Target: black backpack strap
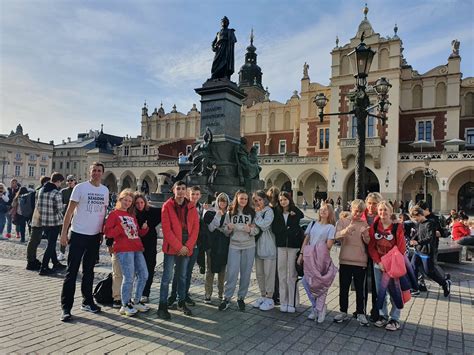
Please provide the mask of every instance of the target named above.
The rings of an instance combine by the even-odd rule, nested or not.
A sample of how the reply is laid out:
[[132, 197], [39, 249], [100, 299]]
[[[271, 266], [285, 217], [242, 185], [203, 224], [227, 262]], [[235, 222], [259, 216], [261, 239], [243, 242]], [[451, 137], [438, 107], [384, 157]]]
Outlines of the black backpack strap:
[[226, 214], [223, 214], [221, 218], [219, 228], [222, 228], [223, 224], [224, 223]]
[[396, 239], [398, 227], [399, 224], [397, 223], [393, 223], [392, 226], [392, 234]]

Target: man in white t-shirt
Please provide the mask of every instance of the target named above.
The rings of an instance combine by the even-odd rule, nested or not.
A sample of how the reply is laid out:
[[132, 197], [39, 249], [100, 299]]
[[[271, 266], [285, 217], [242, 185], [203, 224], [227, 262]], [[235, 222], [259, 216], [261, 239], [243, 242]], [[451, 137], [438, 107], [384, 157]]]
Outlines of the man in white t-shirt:
[[[69, 321], [71, 317], [71, 309], [73, 305], [77, 275], [82, 259], [83, 269], [83, 274], [81, 288], [83, 298], [81, 310], [95, 313], [100, 312], [101, 308], [94, 303], [92, 294], [95, 262], [99, 252], [99, 248], [102, 240], [102, 229], [109, 200], [109, 189], [100, 183], [104, 172], [104, 167], [102, 163], [94, 162], [90, 168], [90, 180], [79, 184], [74, 187], [64, 219], [60, 242], [65, 247], [69, 242], [69, 253], [67, 263], [67, 271], [64, 281], [61, 296], [62, 315], [60, 321]], [[71, 223], [70, 237], [68, 239], [68, 228]]]

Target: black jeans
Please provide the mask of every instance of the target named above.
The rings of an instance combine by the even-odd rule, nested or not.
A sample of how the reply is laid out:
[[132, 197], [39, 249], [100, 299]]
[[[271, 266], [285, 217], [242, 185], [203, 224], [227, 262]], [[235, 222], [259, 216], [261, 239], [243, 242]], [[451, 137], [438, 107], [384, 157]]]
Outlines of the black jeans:
[[143, 291], [143, 296], [149, 297], [150, 293], [150, 289], [153, 281], [155, 271], [157, 251], [157, 241], [156, 237], [154, 238], [150, 237], [148, 240], [142, 239], [143, 244], [144, 248], [144, 256], [147, 267], [148, 273], [148, 278]]
[[53, 266], [59, 263], [58, 262], [56, 252], [56, 247], [57, 241], [61, 226], [52, 226], [50, 227], [43, 227], [43, 231], [47, 238], [48, 242], [47, 247], [43, 256], [42, 264], [41, 268], [44, 269], [48, 268], [49, 262], [51, 259]]
[[43, 228], [41, 227], [32, 227], [32, 230], [30, 234], [30, 239], [27, 246], [27, 262], [30, 264], [34, 263], [36, 259], [37, 253], [37, 249], [39, 245], [41, 242], [43, 232]]
[[370, 281], [371, 305], [371, 309], [370, 314], [372, 318], [377, 319], [379, 315], [379, 312], [376, 305], [377, 303], [377, 294], [374, 274], [373, 269], [373, 262], [369, 255], [368, 262], [368, 266], [366, 270], [366, 279], [364, 293], [364, 308], [367, 309], [367, 304], [369, 297], [368, 298], [369, 290], [369, 283]]
[[62, 310], [70, 311], [73, 305], [76, 286], [76, 280], [80, 265], [82, 260], [82, 275], [81, 290], [83, 298], [83, 304], [93, 304], [93, 298], [92, 294], [93, 286], [95, 261], [99, 252], [100, 240], [100, 234], [94, 235], [87, 235], [81, 234], [71, 231], [71, 235], [67, 265], [67, 270], [62, 289], [61, 298]]
[[340, 290], [339, 297], [340, 311], [347, 314], [348, 306], [349, 294], [350, 286], [353, 279], [356, 292], [356, 314], [365, 314], [365, 305], [364, 298], [365, 290], [366, 268], [359, 266], [341, 264], [339, 270], [339, 276]]
[[420, 268], [422, 269], [423, 273], [441, 286], [444, 287], [446, 283], [446, 279], [444, 271], [441, 268], [437, 263], [435, 259], [434, 255], [426, 256], [415, 253], [412, 258], [411, 263], [413, 267], [415, 273], [415, 277], [418, 278]]

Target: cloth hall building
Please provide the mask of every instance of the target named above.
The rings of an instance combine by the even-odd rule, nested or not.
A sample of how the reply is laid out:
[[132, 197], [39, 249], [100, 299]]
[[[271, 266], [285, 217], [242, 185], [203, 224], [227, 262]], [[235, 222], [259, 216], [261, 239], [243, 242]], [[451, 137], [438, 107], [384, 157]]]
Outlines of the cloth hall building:
[[[474, 77], [463, 78], [460, 68], [461, 58], [458, 40], [446, 45], [446, 62], [423, 74], [419, 73], [407, 63], [404, 57], [402, 40], [397, 36], [397, 27], [393, 36], [383, 37], [375, 32], [366, 16], [367, 11], [353, 38], [343, 46], [336, 45], [330, 54], [332, 58], [330, 85], [324, 86], [311, 81], [308, 66], [304, 65], [300, 88], [284, 103], [270, 100], [269, 95], [262, 85], [262, 70], [257, 64], [257, 54], [252, 38], [239, 73], [239, 86], [247, 95], [241, 110], [241, 135], [246, 137], [249, 145], [258, 145], [261, 169], [260, 177], [267, 186], [274, 185], [293, 192], [301, 204], [303, 197], [310, 203], [314, 197], [352, 200], [354, 195], [355, 138], [356, 134], [355, 118], [348, 115], [325, 117], [321, 124], [313, 98], [321, 91], [329, 98], [328, 112], [350, 112], [348, 93], [354, 86], [354, 79], [347, 54], [359, 44], [363, 31], [366, 44], [376, 51], [368, 78], [369, 85], [380, 77], [386, 77], [392, 86], [389, 92], [390, 107], [386, 126], [371, 117], [367, 120], [366, 159], [366, 191], [379, 191], [388, 199], [402, 201], [415, 200], [424, 194], [426, 162], [425, 156], [430, 155], [429, 168], [437, 170], [437, 175], [427, 178], [427, 193], [434, 210], [445, 212], [452, 208], [462, 208], [474, 214]], [[105, 183], [113, 192], [129, 187], [152, 192], [168, 182], [159, 172], [178, 173], [178, 153], [188, 154], [197, 140], [200, 124], [200, 113], [195, 105], [186, 113], [178, 112], [176, 106], [167, 114], [162, 106], [150, 113], [144, 104], [141, 119], [141, 135], [135, 138], [126, 137], [120, 146], [116, 147], [114, 160], [106, 163]]]

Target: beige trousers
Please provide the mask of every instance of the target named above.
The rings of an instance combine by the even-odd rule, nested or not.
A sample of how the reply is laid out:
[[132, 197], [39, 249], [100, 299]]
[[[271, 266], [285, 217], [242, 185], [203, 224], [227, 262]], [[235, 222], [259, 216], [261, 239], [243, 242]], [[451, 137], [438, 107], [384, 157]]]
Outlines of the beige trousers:
[[[213, 291], [214, 278], [215, 274], [211, 272], [211, 255], [210, 250], [206, 250], [206, 264], [205, 287], [205, 298], [211, 298]], [[217, 282], [218, 290], [218, 297], [222, 299], [224, 291], [225, 272], [225, 268], [220, 272], [218, 274], [218, 284]]]
[[273, 298], [275, 283], [276, 263], [276, 259], [261, 259], [257, 256], [255, 257], [256, 273], [257, 281], [259, 286], [262, 298], [263, 297]]
[[278, 272], [279, 282], [280, 304], [294, 306], [298, 304], [297, 299], [295, 299], [295, 295], [296, 281], [298, 276], [295, 265], [296, 256], [298, 249], [294, 248], [281, 248], [277, 248], [278, 252]]
[[123, 276], [121, 270], [120, 264], [118, 258], [117, 258], [115, 253], [113, 253], [111, 258], [112, 264], [112, 296], [114, 300], [121, 300], [121, 288]]

